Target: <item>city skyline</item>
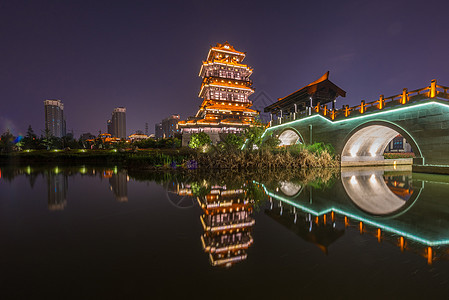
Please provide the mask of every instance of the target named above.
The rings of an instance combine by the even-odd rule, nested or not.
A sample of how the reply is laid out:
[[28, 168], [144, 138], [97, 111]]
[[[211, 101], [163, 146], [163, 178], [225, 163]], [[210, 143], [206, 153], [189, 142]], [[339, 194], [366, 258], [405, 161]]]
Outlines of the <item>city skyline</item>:
[[348, 1], [321, 3], [302, 3], [288, 4], [281, 2], [275, 7], [269, 2], [248, 3], [230, 2], [230, 8], [237, 4], [242, 14], [224, 14], [218, 17], [219, 5], [200, 1], [175, 3], [178, 9], [172, 11], [173, 3], [138, 3], [114, 4], [106, 2], [85, 3], [15, 2], [0, 4], [0, 35], [3, 45], [10, 45], [1, 49], [2, 71], [0, 75], [2, 101], [0, 107], [0, 131], [9, 127], [14, 135], [24, 134], [30, 124], [38, 135], [44, 131], [44, 117], [42, 102], [46, 99], [61, 99], [66, 107], [67, 133], [73, 129], [75, 138], [86, 132], [107, 132], [105, 121], [114, 107], [125, 106], [130, 117], [127, 126], [127, 135], [144, 128], [147, 122], [152, 129], [165, 116], [180, 114], [182, 120], [196, 112], [202, 100], [198, 96], [198, 87], [200, 83], [198, 62], [204, 60], [204, 54], [211, 45], [227, 41], [250, 54], [247, 63], [255, 69], [253, 79], [256, 92], [251, 98], [256, 109], [261, 110], [279, 98], [291, 93], [329, 70], [335, 83], [349, 93], [343, 103], [353, 105], [363, 100], [372, 101], [382, 94], [387, 96], [399, 93], [404, 88], [413, 89], [422, 87], [435, 78], [442, 84], [449, 85], [448, 71], [449, 63], [445, 58], [449, 46], [440, 42], [448, 29], [441, 1], [415, 1], [375, 2]]

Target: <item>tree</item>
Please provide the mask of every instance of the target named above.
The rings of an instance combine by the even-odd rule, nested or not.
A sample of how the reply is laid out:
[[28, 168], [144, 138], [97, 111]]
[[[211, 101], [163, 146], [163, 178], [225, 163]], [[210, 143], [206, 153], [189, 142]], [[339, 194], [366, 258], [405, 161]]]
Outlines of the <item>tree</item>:
[[40, 144], [44, 149], [49, 150], [53, 147], [54, 141], [54, 139], [50, 132], [49, 128], [45, 129], [44, 134], [41, 138], [41, 140]]
[[265, 130], [265, 126], [251, 126], [253, 127], [248, 127], [245, 131], [244, 135], [246, 140], [245, 144], [245, 148], [248, 149], [253, 149], [254, 144], [255, 145], [259, 148], [261, 144], [263, 139], [262, 136]]
[[0, 136], [0, 152], [4, 152], [8, 153], [12, 151], [14, 146], [14, 137], [10, 132], [8, 128], [7, 131]]
[[245, 148], [248, 149], [253, 149], [254, 145], [258, 147], [258, 149], [261, 145], [263, 140], [262, 136], [265, 131], [266, 127], [266, 126], [262, 121], [259, 116], [253, 121], [253, 126], [246, 128], [244, 135], [245, 137]]
[[262, 144], [261, 145], [262, 148], [268, 149], [272, 149], [278, 147], [281, 142], [279, 139], [273, 136], [269, 136], [269, 137], [264, 139]]
[[37, 138], [37, 136], [34, 132], [30, 124], [27, 130], [27, 133], [23, 139], [22, 141], [23, 143], [23, 148], [26, 149], [37, 149], [39, 142]]
[[203, 147], [212, 143], [211, 138], [206, 133], [202, 132], [198, 133], [196, 133], [192, 134], [189, 144], [189, 147], [195, 149]]
[[243, 134], [239, 134], [229, 133], [231, 134], [227, 134], [219, 144], [219, 147], [223, 149], [224, 150], [240, 150], [244, 144], [245, 140], [245, 136]]

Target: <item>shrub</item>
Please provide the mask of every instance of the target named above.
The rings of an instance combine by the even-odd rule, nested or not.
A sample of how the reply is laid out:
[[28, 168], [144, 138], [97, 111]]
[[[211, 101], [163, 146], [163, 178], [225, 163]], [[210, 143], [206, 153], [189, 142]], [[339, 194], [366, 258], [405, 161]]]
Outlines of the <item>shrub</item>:
[[212, 142], [210, 136], [203, 132], [201, 132], [199, 133], [192, 134], [189, 144], [189, 147], [195, 149], [197, 149], [206, 145], [210, 145]]

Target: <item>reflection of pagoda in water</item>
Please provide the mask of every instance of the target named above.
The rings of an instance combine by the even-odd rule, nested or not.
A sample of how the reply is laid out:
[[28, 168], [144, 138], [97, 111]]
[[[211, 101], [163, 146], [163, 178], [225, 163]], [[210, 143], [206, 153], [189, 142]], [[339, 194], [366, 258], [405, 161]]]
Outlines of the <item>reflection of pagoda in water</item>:
[[63, 210], [67, 204], [68, 175], [63, 174], [59, 173], [60, 174], [49, 173], [47, 177], [48, 197], [48, 210]]
[[241, 189], [226, 190], [226, 186], [213, 186], [210, 192], [206, 196], [196, 198], [204, 213], [201, 217], [204, 233], [201, 237], [204, 250], [210, 254], [210, 261], [213, 266], [224, 266], [228, 267], [237, 262], [247, 258], [246, 249], [254, 242], [250, 232], [255, 220], [251, 217], [253, 201], [245, 199], [245, 192]]

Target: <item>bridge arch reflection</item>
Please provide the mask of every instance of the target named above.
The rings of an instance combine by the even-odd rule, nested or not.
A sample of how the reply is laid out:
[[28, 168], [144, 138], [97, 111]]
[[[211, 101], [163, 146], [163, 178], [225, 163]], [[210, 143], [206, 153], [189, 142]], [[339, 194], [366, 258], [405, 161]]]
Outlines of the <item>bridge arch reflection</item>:
[[396, 217], [407, 211], [416, 201], [421, 193], [422, 187], [413, 187], [411, 181], [408, 176], [391, 176], [385, 175], [383, 171], [361, 171], [356, 172], [341, 172], [341, 179], [343, 186], [347, 194], [355, 206], [362, 211], [373, 216], [386, 217]]
[[292, 198], [296, 198], [302, 191], [304, 187], [300, 184], [298, 183], [287, 181], [281, 181], [280, 184], [280, 189], [283, 194], [288, 197]]
[[378, 120], [368, 122], [361, 125], [352, 130], [347, 136], [344, 143], [344, 147], [341, 156], [342, 162], [378, 161], [383, 160], [383, 154], [385, 149], [393, 138], [400, 134], [404, 137], [411, 146], [413, 151], [418, 159], [415, 163], [424, 163], [420, 148], [411, 135], [401, 127], [391, 122]]

